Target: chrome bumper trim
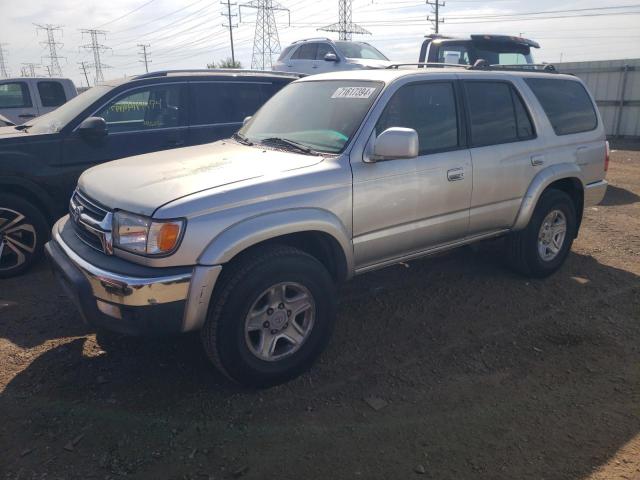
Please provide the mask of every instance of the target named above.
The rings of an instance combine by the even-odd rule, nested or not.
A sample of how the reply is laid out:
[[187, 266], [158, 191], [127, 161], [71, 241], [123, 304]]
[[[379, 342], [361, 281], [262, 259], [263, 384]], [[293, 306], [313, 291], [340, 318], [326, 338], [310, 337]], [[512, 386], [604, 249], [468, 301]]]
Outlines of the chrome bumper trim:
[[87, 262], [74, 252], [63, 240], [58, 230], [58, 223], [53, 227], [53, 238], [67, 256], [78, 268], [90, 283], [93, 294], [96, 298], [121, 305], [134, 306], [141, 306], [180, 301], [187, 299], [192, 273], [177, 275], [146, 278], [138, 277], [130, 277], [101, 269]]
[[584, 190], [584, 206], [587, 207], [596, 205], [600, 203], [604, 198], [608, 184], [607, 180], [602, 180], [597, 182], [596, 182], [585, 185]]

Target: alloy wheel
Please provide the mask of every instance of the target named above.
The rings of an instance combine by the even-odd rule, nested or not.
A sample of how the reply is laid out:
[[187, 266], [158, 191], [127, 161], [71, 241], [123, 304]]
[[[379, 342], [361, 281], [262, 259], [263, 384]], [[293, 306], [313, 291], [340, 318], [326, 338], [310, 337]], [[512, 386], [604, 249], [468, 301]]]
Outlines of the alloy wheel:
[[29, 260], [35, 251], [37, 243], [37, 238], [36, 229], [26, 216], [14, 210], [6, 208], [0, 207], [0, 271], [7, 271], [15, 269], [19, 267]]

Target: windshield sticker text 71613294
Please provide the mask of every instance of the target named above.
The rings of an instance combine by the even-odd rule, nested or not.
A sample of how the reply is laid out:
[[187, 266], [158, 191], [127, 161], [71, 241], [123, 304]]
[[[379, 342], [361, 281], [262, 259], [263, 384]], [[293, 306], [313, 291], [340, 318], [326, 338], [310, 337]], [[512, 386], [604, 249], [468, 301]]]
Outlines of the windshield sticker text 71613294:
[[332, 94], [331, 98], [358, 98], [365, 99], [370, 97], [376, 89], [375, 87], [340, 87]]

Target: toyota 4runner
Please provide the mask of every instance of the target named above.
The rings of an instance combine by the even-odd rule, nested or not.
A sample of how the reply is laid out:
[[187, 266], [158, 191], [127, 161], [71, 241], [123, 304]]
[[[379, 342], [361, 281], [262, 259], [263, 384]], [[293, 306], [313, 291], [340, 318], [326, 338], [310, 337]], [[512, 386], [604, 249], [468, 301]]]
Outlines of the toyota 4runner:
[[89, 324], [130, 334], [200, 331], [203, 344], [212, 362], [231, 379], [249, 386], [269, 386], [292, 378], [308, 368], [327, 344], [336, 314], [336, 285], [357, 274], [489, 238], [505, 236], [505, 255], [516, 270], [532, 277], [547, 277], [562, 265], [579, 230], [584, 207], [600, 202], [605, 193], [608, 152], [603, 126], [593, 100], [579, 79], [571, 76], [531, 71], [483, 71], [465, 68], [399, 69], [341, 72], [300, 79], [281, 90], [250, 119], [233, 138], [208, 144], [119, 160], [91, 168], [82, 175], [70, 203], [70, 214], [58, 221], [46, 249], [57, 275]]

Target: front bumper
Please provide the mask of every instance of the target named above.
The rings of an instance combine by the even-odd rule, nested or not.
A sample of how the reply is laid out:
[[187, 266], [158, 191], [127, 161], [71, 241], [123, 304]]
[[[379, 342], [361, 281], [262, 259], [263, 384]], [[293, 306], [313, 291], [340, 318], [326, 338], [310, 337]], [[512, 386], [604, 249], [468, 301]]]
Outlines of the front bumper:
[[587, 207], [596, 205], [600, 203], [604, 198], [608, 184], [607, 180], [603, 180], [585, 185], [584, 190], [584, 206]]
[[[209, 298], [221, 267], [187, 267], [182, 269], [142, 267], [124, 262], [120, 259], [110, 258], [88, 249], [84, 244], [75, 244], [74, 239], [65, 229], [69, 217], [65, 217], [54, 226], [51, 241], [46, 244], [45, 249], [55, 275], [80, 312], [87, 324], [129, 334], [158, 334], [175, 333], [199, 328], [204, 323]], [[92, 260], [100, 260], [100, 265], [86, 259], [96, 255], [101, 255]], [[113, 263], [113, 268], [106, 268], [109, 261]], [[74, 242], [74, 249], [68, 244]]]

